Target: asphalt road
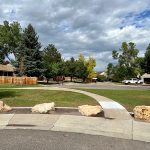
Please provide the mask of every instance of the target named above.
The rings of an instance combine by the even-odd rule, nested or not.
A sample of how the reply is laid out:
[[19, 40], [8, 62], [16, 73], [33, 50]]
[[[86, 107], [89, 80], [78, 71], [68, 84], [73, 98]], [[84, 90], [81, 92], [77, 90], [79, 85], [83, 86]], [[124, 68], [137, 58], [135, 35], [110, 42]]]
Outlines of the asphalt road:
[[150, 85], [130, 85], [118, 84], [110, 82], [99, 82], [95, 83], [86, 83], [88, 84], [80, 83], [82, 84], [78, 83], [64, 83], [62, 86], [61, 84], [59, 85], [60, 84], [48, 85], [54, 87], [56, 86], [59, 87], [74, 88], [80, 88], [95, 89], [106, 89], [121, 90], [150, 90]]
[[82, 134], [73, 133], [57, 132], [49, 131], [29, 130], [0, 130], [0, 150], [142, 150], [149, 150], [150, 148], [150, 143], [147, 143], [138, 141], [126, 140], [115, 138], [101, 136], [97, 136]]

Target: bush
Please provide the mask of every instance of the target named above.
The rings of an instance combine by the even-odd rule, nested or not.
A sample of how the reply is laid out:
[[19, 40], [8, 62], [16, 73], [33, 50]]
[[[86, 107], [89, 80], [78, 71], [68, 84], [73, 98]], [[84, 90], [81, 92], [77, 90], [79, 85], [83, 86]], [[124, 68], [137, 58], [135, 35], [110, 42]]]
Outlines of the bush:
[[100, 76], [97, 76], [97, 81], [99, 82], [103, 82], [107, 80], [106, 76], [102, 75], [98, 75]]

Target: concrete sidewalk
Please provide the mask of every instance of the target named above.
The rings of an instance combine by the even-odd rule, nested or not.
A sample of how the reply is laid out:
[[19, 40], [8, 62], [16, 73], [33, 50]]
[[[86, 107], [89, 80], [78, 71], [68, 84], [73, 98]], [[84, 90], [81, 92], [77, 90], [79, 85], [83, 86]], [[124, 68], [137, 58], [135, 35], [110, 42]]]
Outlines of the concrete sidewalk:
[[150, 133], [149, 135], [150, 127], [150, 123], [140, 122], [132, 120], [108, 119], [97, 117], [74, 116], [72, 115], [62, 115], [42, 114], [0, 114], [0, 129], [26, 129], [45, 130], [60, 131], [71, 132], [88, 134], [93, 135], [102, 135], [112, 137], [127, 139], [139, 140], [140, 141], [150, 142]]

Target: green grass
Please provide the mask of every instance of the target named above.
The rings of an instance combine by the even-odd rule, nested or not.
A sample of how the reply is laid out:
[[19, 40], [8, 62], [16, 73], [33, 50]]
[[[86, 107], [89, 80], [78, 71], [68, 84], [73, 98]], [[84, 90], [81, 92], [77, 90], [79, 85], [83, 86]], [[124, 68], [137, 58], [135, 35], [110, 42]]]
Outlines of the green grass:
[[15, 88], [28, 87], [39, 87], [40, 85], [39, 84], [35, 85], [22, 85], [8, 84], [0, 84], [0, 88]]
[[67, 107], [76, 107], [80, 105], [88, 104], [90, 105], [94, 105], [98, 104], [95, 100], [85, 95], [77, 93], [72, 92], [60, 91], [41, 90], [16, 90], [12, 89], [10, 90], [6, 89], [1, 89], [0, 92], [0, 100], [2, 100], [7, 104], [11, 106], [21, 107], [22, 106], [26, 107], [29, 106], [33, 106], [36, 104], [48, 102], [55, 102], [56, 106]]
[[[56, 104], [56, 106], [69, 107], [77, 107], [77, 106], [86, 104], [93, 105], [97, 105], [98, 103], [93, 99], [92, 98], [82, 94], [70, 92], [60, 91], [40, 90], [17, 90], [13, 89], [18, 87], [35, 87], [40, 85], [26, 85], [22, 86], [18, 85], [2, 84], [0, 84], [0, 100], [2, 100], [7, 104], [11, 106], [34, 106], [35, 104], [47, 102], [53, 102], [53, 100]], [[128, 111], [133, 111], [133, 108], [138, 105], [150, 105], [150, 90], [114, 90], [94, 89], [80, 89], [83, 90], [88, 91], [97, 94], [107, 97], [116, 101], [123, 105]], [[3, 88], [12, 88], [12, 89], [2, 89]]]
[[83, 90], [87, 91], [97, 94], [107, 97], [114, 100], [115, 101], [119, 102], [121, 104], [129, 111], [133, 111], [133, 108], [138, 105], [150, 105], [150, 90], [111, 90], [95, 89], [85, 89]]

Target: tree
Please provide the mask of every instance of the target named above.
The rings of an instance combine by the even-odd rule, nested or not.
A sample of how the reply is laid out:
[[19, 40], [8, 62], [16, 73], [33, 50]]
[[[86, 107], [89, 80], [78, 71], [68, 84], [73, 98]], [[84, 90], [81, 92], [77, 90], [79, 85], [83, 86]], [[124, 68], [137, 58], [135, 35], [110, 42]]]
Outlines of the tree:
[[61, 60], [61, 55], [58, 51], [56, 47], [52, 44], [50, 44], [45, 48], [44, 49], [44, 53], [43, 60], [48, 63], [60, 62]]
[[0, 64], [2, 64], [3, 63], [5, 58], [5, 54], [4, 54], [2, 49], [0, 47]]
[[110, 80], [112, 78], [113, 72], [113, 67], [114, 67], [112, 63], [109, 63], [107, 67], [107, 72], [106, 70], [107, 75], [107, 79]]
[[91, 79], [95, 77], [96, 77], [97, 74], [96, 73], [94, 70], [94, 69], [96, 65], [96, 60], [94, 58], [90, 57], [89, 58], [86, 62], [86, 65], [88, 74], [87, 78]]
[[76, 60], [75, 66], [76, 64], [75, 75], [77, 78], [81, 78], [83, 81], [84, 83], [88, 75], [87, 66], [86, 65], [86, 61], [83, 54], [80, 54], [78, 60]]
[[[4, 21], [2, 26], [1, 24], [0, 26], [0, 59], [1, 57], [0, 62], [2, 63], [4, 61], [5, 57], [8, 58], [9, 61], [18, 68], [19, 75], [23, 75], [23, 64], [24, 50], [22, 36], [22, 29], [19, 23], [17, 22], [9, 23], [8, 21]], [[15, 57], [15, 60], [11, 60], [9, 57], [9, 53], [10, 54], [13, 53]]]
[[30, 23], [24, 31], [23, 38], [25, 48], [24, 67], [24, 73], [28, 76], [34, 76], [38, 77], [42, 75], [43, 71], [42, 62], [42, 52], [40, 51], [41, 45], [38, 40], [38, 37], [36, 32], [35, 31], [35, 30], [31, 24]]
[[82, 61], [85, 65], [86, 61], [84, 56], [81, 52], [78, 59], [81, 63]]
[[60, 73], [59, 69], [60, 71], [60, 65], [62, 64], [60, 64], [62, 60], [61, 58], [61, 54], [60, 54], [55, 46], [51, 44], [49, 44], [45, 49], [44, 47], [43, 54], [43, 65], [45, 69], [44, 74], [45, 78], [46, 76], [47, 82], [48, 84], [49, 79], [53, 77], [55, 77]]
[[75, 75], [78, 79], [79, 78], [83, 79], [83, 82], [85, 82], [85, 78], [86, 79], [88, 75], [87, 68], [82, 61], [77, 60], [76, 63], [76, 68], [75, 73], [76, 71]]
[[145, 67], [145, 71], [146, 73], [150, 73], [150, 44], [149, 44], [146, 50], [145, 57], [144, 56]]
[[114, 59], [118, 60], [118, 64], [114, 67], [114, 72], [113, 70], [115, 78], [115, 79], [120, 80], [118, 81], [132, 77], [136, 77], [140, 72], [140, 69], [137, 63], [136, 64], [138, 57], [138, 55], [137, 57], [139, 51], [136, 47], [136, 45], [134, 43], [130, 42], [129, 43], [123, 42], [121, 47], [119, 51], [114, 50], [112, 53], [112, 55]]
[[2, 26], [1, 24], [0, 27], [0, 45], [1, 53], [10, 60], [9, 55], [11, 53], [13, 53], [15, 56], [16, 58], [17, 53], [19, 53], [16, 49], [18, 46], [20, 42], [21, 38], [21, 32], [22, 30], [20, 24], [18, 22], [14, 22], [10, 24], [8, 21], [4, 21]]
[[63, 59], [59, 62], [58, 63], [59, 67], [58, 74], [56, 75], [61, 76], [66, 76], [68, 68], [68, 66], [66, 66], [66, 63]]
[[66, 75], [71, 77], [71, 83], [74, 76], [75, 78], [76, 70], [76, 62], [73, 56], [72, 58], [71, 56], [70, 60], [66, 61], [66, 67], [67, 65], [66, 70]]

